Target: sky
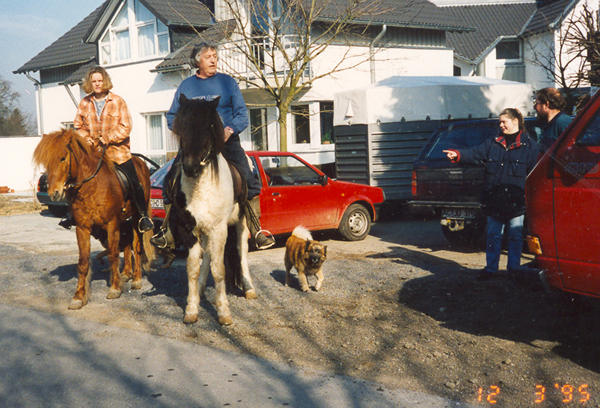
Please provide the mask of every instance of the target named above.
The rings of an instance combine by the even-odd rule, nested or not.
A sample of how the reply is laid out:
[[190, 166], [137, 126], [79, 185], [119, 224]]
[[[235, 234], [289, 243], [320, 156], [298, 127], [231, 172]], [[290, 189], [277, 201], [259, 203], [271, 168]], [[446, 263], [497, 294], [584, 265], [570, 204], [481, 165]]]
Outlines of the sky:
[[[35, 118], [35, 103], [33, 83], [23, 74], [16, 74], [12, 73], [68, 31], [104, 2], [101, 0], [0, 0], [0, 77], [10, 82], [12, 90], [17, 92], [21, 95], [18, 105], [23, 111], [31, 114]], [[39, 79], [37, 71], [34, 76]]]

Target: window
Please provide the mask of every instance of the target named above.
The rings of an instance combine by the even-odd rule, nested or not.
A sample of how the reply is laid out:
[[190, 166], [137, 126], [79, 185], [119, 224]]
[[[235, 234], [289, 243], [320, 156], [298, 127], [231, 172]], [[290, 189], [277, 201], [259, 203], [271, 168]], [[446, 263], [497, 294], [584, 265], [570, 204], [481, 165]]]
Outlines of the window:
[[496, 60], [508, 60], [521, 61], [521, 50], [520, 41], [517, 39], [507, 39], [499, 42], [496, 46]]
[[461, 76], [462, 71], [461, 68], [461, 67], [454, 65], [453, 68], [453, 76]]
[[266, 108], [261, 108], [257, 109], [250, 109], [250, 127], [252, 146], [252, 150], [267, 150], [268, 146], [267, 127], [267, 122], [266, 118], [267, 112]]
[[61, 122], [61, 126], [62, 128], [67, 130], [74, 129], [74, 122], [70, 121], [72, 122]]
[[334, 143], [333, 126], [333, 102], [319, 102], [320, 112], [320, 122], [321, 140], [321, 144], [330, 144]]
[[178, 149], [178, 144], [174, 136], [167, 128], [166, 117], [164, 113], [145, 114], [146, 122], [147, 150], [149, 157], [160, 164], [164, 164], [167, 156], [169, 152], [176, 152]]
[[297, 105], [292, 107], [293, 122], [294, 128], [294, 143], [298, 144], [305, 143], [310, 143], [310, 124], [309, 109], [309, 105]]
[[103, 65], [138, 58], [166, 55], [169, 51], [168, 27], [161, 22], [138, 0], [126, 0], [99, 42], [100, 60]]
[[578, 138], [577, 145], [584, 146], [600, 146], [600, 116], [596, 115], [586, 127], [586, 128]]
[[261, 157], [261, 162], [270, 186], [310, 185], [320, 184], [321, 178], [319, 174], [294, 157], [288, 156], [269, 156], [265, 157]]

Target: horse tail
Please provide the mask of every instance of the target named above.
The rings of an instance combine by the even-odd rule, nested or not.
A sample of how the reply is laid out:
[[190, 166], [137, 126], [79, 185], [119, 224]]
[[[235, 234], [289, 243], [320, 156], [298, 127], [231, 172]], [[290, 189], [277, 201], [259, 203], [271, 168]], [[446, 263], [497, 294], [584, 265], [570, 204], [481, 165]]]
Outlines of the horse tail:
[[[156, 253], [153, 245], [151, 244], [150, 239], [153, 235], [154, 232], [151, 230], [142, 234], [142, 269], [146, 272], [150, 272], [152, 262], [156, 259]], [[150, 203], [148, 203], [148, 214], [152, 214], [152, 211]]]

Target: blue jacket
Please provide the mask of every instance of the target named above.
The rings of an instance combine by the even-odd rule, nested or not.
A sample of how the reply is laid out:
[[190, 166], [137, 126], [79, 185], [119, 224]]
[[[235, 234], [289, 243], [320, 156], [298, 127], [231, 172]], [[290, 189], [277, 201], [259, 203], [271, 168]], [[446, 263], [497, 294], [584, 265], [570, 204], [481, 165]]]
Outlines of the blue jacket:
[[220, 98], [217, 110], [225, 127], [229, 126], [234, 130], [234, 134], [238, 134], [244, 130], [249, 124], [248, 113], [246, 105], [240, 90], [236, 82], [231, 76], [221, 73], [216, 73], [214, 76], [204, 79], [194, 75], [185, 79], [179, 86], [175, 94], [170, 108], [166, 115], [169, 129], [172, 129], [173, 122], [176, 114], [179, 108], [179, 96], [183, 93], [188, 99], [197, 98], [212, 100], [219, 96]]
[[567, 127], [571, 121], [571, 117], [564, 113], [560, 112], [544, 127], [540, 139], [540, 144], [543, 150], [547, 150]]

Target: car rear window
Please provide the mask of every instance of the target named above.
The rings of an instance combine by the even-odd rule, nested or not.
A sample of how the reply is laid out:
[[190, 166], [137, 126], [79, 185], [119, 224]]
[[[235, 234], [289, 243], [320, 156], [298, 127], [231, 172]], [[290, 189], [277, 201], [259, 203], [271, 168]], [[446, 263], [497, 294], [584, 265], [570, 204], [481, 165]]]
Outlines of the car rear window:
[[446, 155], [442, 151], [448, 149], [461, 149], [468, 148], [479, 145], [487, 138], [495, 137], [498, 133], [498, 125], [496, 121], [489, 121], [491, 122], [480, 123], [476, 125], [462, 125], [450, 126], [437, 132], [433, 137], [434, 141], [425, 157], [432, 160], [439, 159], [446, 159]]

